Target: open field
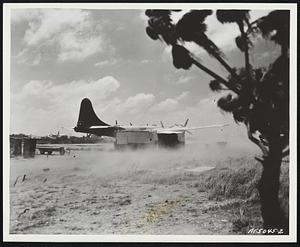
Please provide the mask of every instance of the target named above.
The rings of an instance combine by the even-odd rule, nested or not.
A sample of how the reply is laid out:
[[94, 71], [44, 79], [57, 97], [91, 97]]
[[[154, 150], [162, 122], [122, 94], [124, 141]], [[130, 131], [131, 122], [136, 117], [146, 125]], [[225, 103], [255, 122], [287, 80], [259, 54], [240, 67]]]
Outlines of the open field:
[[[158, 150], [114, 151], [111, 143], [100, 145], [70, 145], [71, 153], [63, 156], [57, 155], [37, 155], [32, 159], [22, 159], [12, 158], [10, 166], [10, 233], [35, 234], [204, 234], [244, 234], [250, 226], [259, 226], [261, 221], [255, 186], [260, 174], [260, 167], [253, 159], [254, 151], [247, 150], [247, 154], [235, 147], [216, 148], [212, 146], [206, 148], [189, 144], [183, 149], [174, 151]], [[286, 197], [288, 179], [284, 181], [282, 196]], [[284, 165], [285, 179], [287, 176], [287, 165]]]

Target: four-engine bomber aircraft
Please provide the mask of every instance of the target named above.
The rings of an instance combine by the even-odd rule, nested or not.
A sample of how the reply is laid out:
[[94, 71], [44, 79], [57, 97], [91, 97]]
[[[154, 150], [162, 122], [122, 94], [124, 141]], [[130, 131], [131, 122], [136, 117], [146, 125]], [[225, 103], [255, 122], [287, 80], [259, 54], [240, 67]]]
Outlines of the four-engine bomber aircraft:
[[184, 145], [185, 141], [185, 132], [191, 133], [189, 131], [193, 130], [211, 128], [218, 128], [226, 126], [227, 124], [218, 125], [214, 125], [195, 127], [187, 127], [188, 119], [186, 120], [185, 124], [181, 125], [176, 124], [166, 129], [161, 121], [161, 127], [157, 126], [133, 126], [130, 122], [130, 126], [125, 126], [116, 124], [114, 125], [110, 125], [104, 122], [98, 118], [92, 106], [91, 102], [88, 98], [84, 98], [81, 103], [78, 121], [76, 126], [74, 128], [75, 131], [89, 134], [93, 134], [99, 136], [106, 136], [115, 138], [115, 147], [134, 146], [132, 147], [154, 145], [158, 144], [164, 146], [177, 146]]

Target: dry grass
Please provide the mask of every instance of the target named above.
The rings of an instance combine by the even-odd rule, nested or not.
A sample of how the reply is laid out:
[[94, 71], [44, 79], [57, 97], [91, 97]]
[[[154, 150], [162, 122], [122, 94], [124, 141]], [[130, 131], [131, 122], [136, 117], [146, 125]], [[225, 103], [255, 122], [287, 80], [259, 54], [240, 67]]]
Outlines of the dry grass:
[[138, 222], [137, 225], [137, 227], [141, 227], [147, 223], [151, 223], [159, 219], [160, 218], [164, 215], [169, 213], [173, 208], [178, 207], [188, 199], [182, 198], [177, 198], [179, 199], [171, 200], [166, 200], [163, 202], [157, 203], [150, 207], [144, 215]]
[[[261, 176], [262, 166], [253, 159], [246, 158], [242, 159], [228, 159], [223, 165], [219, 166], [212, 170], [204, 173], [200, 178], [200, 181], [195, 186], [201, 191], [207, 191], [210, 200], [215, 200], [219, 201], [236, 199], [239, 203], [230, 203], [222, 209], [226, 209], [231, 212], [233, 216], [231, 220], [232, 224], [232, 231], [245, 234], [250, 227], [261, 227], [262, 221], [260, 214], [259, 193], [258, 195], [257, 185]], [[289, 211], [289, 168], [287, 163], [283, 163], [281, 170], [279, 198], [283, 209], [287, 216]]]
[[224, 165], [219, 166], [212, 170], [204, 173], [201, 177], [199, 182], [195, 186], [199, 188], [199, 191], [204, 191], [208, 192], [209, 199], [220, 200], [236, 198], [243, 199], [257, 199], [258, 197], [256, 187], [260, 177], [261, 169], [260, 165], [254, 162], [249, 159], [230, 159], [223, 164]]

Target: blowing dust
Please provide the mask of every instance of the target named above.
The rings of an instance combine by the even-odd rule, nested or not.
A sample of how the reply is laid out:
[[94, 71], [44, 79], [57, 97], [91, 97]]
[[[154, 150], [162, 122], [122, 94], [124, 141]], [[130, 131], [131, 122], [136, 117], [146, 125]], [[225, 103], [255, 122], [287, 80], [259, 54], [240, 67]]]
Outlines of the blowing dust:
[[[212, 221], [211, 225], [201, 225], [208, 221], [198, 222], [204, 218], [212, 219], [210, 215], [205, 215], [201, 218], [188, 214], [189, 210], [196, 210], [199, 199], [202, 203], [208, 200], [204, 194], [200, 196], [193, 184], [196, 184], [201, 173], [227, 162], [230, 157], [234, 158], [252, 156], [250, 149], [233, 143], [204, 145], [188, 141], [184, 147], [176, 150], [156, 148], [118, 151], [113, 149], [113, 143], [100, 144], [70, 145], [66, 146], [71, 152], [64, 155], [37, 155], [31, 159], [22, 159], [12, 158], [10, 164], [10, 229], [11, 233], [73, 234], [180, 234], [183, 230], [180, 226], [188, 228], [191, 235], [204, 233], [219, 234], [224, 233], [226, 222]], [[150, 221], [146, 221], [147, 224], [137, 224], [148, 217], [149, 212], [156, 216]], [[184, 198], [184, 203], [178, 204], [171, 203]], [[175, 212], [177, 216], [173, 218]]]

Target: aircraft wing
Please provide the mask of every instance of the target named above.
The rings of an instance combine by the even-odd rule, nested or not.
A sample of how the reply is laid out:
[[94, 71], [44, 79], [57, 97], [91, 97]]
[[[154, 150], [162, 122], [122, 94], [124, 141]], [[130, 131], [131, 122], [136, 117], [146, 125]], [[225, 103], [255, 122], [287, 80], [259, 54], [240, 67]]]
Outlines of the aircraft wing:
[[149, 130], [154, 129], [157, 127], [139, 126], [90, 126], [89, 129], [94, 129], [92, 130], [99, 129], [109, 129], [113, 128], [121, 130], [131, 130], [135, 131], [142, 130]]
[[183, 131], [187, 131], [200, 129], [215, 128], [223, 127], [228, 125], [230, 124], [221, 124], [219, 125], [210, 125], [206, 126], [192, 127], [178, 127], [166, 128], [157, 130], [157, 133], [166, 133], [164, 134], [173, 133], [178, 133]]
[[112, 127], [113, 126], [90, 126], [89, 129], [108, 129]]
[[160, 134], [174, 134], [181, 133], [184, 131], [180, 131], [176, 130], [178, 131], [172, 130], [158, 130], [157, 133]]

